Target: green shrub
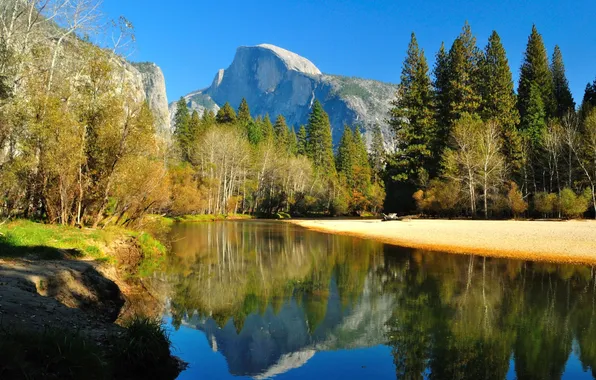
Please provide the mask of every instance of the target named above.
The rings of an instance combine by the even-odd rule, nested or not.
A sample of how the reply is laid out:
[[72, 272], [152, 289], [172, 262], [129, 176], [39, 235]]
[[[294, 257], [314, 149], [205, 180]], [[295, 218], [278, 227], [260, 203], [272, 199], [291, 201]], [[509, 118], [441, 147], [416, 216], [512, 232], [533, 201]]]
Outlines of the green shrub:
[[534, 195], [534, 210], [537, 212], [542, 214], [546, 216], [551, 215], [556, 212], [557, 212], [559, 205], [557, 194], [551, 193], [539, 192]]
[[573, 218], [580, 217], [585, 213], [590, 205], [590, 198], [585, 193], [578, 196], [572, 189], [566, 188], [561, 191], [560, 200], [559, 199], [561, 211], [563, 215], [569, 218]]
[[136, 316], [124, 323], [126, 329], [122, 338], [117, 340], [113, 350], [114, 376], [118, 378], [135, 379], [174, 379], [180, 370], [177, 363], [171, 355], [170, 350], [171, 343], [167, 332], [159, 319]]
[[413, 198], [416, 202], [418, 209], [423, 212], [431, 214], [438, 214], [438, 215], [454, 213], [458, 207], [460, 199], [460, 184], [454, 181], [443, 181], [435, 179], [430, 182], [427, 191], [419, 190], [413, 194]]

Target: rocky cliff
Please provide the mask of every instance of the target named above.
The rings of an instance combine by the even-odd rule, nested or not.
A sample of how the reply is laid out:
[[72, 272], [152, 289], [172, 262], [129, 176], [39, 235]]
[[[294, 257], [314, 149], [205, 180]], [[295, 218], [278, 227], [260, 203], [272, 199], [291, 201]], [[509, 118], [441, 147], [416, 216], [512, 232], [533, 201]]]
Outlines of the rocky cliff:
[[[318, 99], [329, 114], [332, 126], [334, 142], [338, 142], [344, 125], [359, 126], [364, 129], [368, 137], [373, 125], [380, 125], [387, 141], [391, 140], [385, 121], [390, 105], [390, 100], [394, 97], [396, 85], [371, 80], [324, 74], [311, 62], [305, 58], [284, 49], [271, 45], [264, 44], [255, 46], [238, 48], [232, 64], [226, 70], [219, 70], [210, 86], [185, 96], [189, 106], [201, 113], [207, 108], [215, 111], [227, 101], [235, 108], [239, 105], [242, 98], [246, 98], [253, 115], [263, 115], [268, 112], [272, 119], [281, 113], [286, 117], [288, 124], [296, 126], [306, 124], [314, 98]], [[175, 104], [170, 104], [171, 115]]]
[[165, 79], [161, 69], [155, 63], [147, 62], [141, 63], [131, 63], [131, 69], [138, 71], [138, 81], [140, 80], [141, 87], [143, 90], [144, 95], [152, 110], [154, 115], [158, 132], [163, 134], [170, 131], [170, 118], [167, 99]]

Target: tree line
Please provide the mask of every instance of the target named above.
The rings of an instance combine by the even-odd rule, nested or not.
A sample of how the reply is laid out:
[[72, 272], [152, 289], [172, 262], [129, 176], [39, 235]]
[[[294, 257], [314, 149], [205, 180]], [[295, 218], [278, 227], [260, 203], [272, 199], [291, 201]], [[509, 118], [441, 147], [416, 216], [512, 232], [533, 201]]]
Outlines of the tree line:
[[[242, 100], [236, 111], [227, 102], [215, 113], [207, 109], [200, 115], [195, 109], [191, 114], [185, 99], [181, 98], [177, 103], [174, 119], [174, 146], [176, 152], [172, 158], [171, 169], [174, 186], [173, 193], [177, 195], [171, 211], [175, 214], [202, 213], [215, 214], [240, 212], [269, 216], [324, 214], [336, 215], [374, 213], [380, 210], [385, 195], [380, 175], [375, 170], [375, 155], [368, 153], [365, 140], [359, 129], [346, 126], [336, 155], [333, 148], [330, 121], [320, 102], [315, 100], [307, 124], [299, 127], [298, 132], [287, 124], [283, 115], [278, 115], [273, 123], [268, 115], [252, 117], [246, 99]], [[379, 128], [376, 133], [377, 149], [382, 152], [382, 137]]]
[[[124, 19], [106, 25], [98, 9], [99, 3], [91, 0], [6, 0], [0, 6], [0, 217], [23, 217], [55, 223], [86, 225], [126, 224], [139, 219], [145, 212], [168, 205], [170, 194], [166, 184], [168, 176], [164, 161], [167, 151], [166, 141], [156, 134], [153, 115], [139, 88], [134, 88], [130, 66], [122, 56], [120, 48], [134, 40], [131, 24]], [[110, 48], [101, 48], [89, 42], [90, 38], [99, 38], [98, 28], [109, 34], [115, 41]]]
[[[134, 71], [124, 56], [134, 38], [132, 24], [123, 18], [115, 22], [105, 21], [98, 10], [99, 2], [91, 0], [8, 0], [0, 5], [0, 218], [23, 217], [61, 224], [98, 226], [135, 224], [148, 212], [175, 215], [205, 213], [223, 214], [239, 212], [263, 215], [354, 214], [379, 211], [385, 196], [379, 173], [374, 171], [360, 131], [348, 129], [338, 156], [334, 156], [329, 118], [319, 102], [315, 102], [308, 123], [295, 132], [279, 114], [273, 123], [268, 115], [253, 117], [245, 100], [236, 111], [227, 103], [218, 112], [190, 113], [183, 101], [178, 103], [173, 136], [158, 133], [154, 116], [134, 78]], [[110, 45], [101, 47], [89, 41], [113, 40]]]
[[426, 214], [446, 216], [459, 215], [494, 217], [518, 216], [557, 217], [575, 217], [584, 215], [591, 206], [595, 207], [596, 163], [596, 82], [587, 85], [582, 104], [577, 108], [570, 91], [560, 48], [556, 45], [550, 61], [542, 37], [536, 27], [532, 27], [521, 67], [517, 94], [505, 50], [497, 32], [493, 30], [484, 49], [478, 47], [470, 26], [467, 22], [449, 50], [442, 44], [435, 58], [435, 64], [431, 73], [424, 51], [419, 47], [414, 32], [411, 37], [401, 75], [401, 81], [387, 121], [398, 140], [397, 150], [386, 157], [385, 176], [387, 195], [385, 208], [408, 212], [418, 210]]

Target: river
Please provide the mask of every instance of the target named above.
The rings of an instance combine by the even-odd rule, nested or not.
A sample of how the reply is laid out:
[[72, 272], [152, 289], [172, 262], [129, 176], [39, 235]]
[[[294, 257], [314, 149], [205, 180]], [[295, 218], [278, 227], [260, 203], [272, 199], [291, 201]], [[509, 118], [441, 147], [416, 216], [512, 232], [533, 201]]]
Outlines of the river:
[[230, 378], [321, 379], [419, 378], [442, 379], [524, 379], [593, 378], [592, 365], [596, 365], [596, 274], [592, 267], [508, 260], [407, 249], [362, 239], [319, 233], [281, 222], [239, 221], [175, 225], [170, 234], [172, 254], [165, 265], [154, 277], [155, 284], [167, 295], [168, 303], [164, 319], [170, 332], [175, 354], [191, 365], [179, 379], [226, 379]]

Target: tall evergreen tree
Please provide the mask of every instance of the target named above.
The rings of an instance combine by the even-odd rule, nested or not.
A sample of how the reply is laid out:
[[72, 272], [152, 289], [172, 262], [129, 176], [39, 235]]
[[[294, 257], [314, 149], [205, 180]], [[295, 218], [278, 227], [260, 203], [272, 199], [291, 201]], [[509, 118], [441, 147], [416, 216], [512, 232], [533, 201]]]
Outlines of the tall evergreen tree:
[[290, 133], [285, 119], [283, 115], [279, 115], [276, 119], [275, 123], [273, 127], [275, 134], [276, 139], [280, 147], [282, 147], [289, 151], [290, 139]]
[[555, 116], [561, 118], [569, 112], [575, 110], [575, 104], [570, 90], [568, 81], [566, 77], [565, 68], [561, 51], [558, 45], [556, 45], [553, 53], [551, 65], [551, 71], [553, 80], [553, 84], [555, 105]]
[[503, 142], [504, 153], [513, 170], [518, 170], [521, 165], [521, 141], [517, 129], [519, 121], [519, 114], [516, 104], [516, 96], [514, 92], [514, 85], [511, 72], [506, 55], [499, 36], [494, 30], [490, 37], [479, 64], [479, 88], [482, 99], [480, 113], [485, 122], [492, 119], [497, 121], [499, 125]]
[[298, 140], [296, 132], [295, 133], [294, 127], [292, 127], [289, 135], [288, 144], [288, 150], [291, 155], [294, 156], [298, 154], [297, 149], [298, 151]]
[[336, 167], [339, 174], [345, 179], [346, 183], [349, 187], [353, 187], [354, 171], [353, 173], [354, 162], [356, 154], [354, 140], [352, 131], [350, 127], [346, 125], [339, 143], [336, 158]]
[[386, 152], [385, 152], [383, 135], [382, 134], [381, 129], [377, 124], [373, 129], [370, 158], [370, 165], [372, 169], [372, 178], [373, 182], [380, 182], [384, 169]]
[[242, 98], [241, 102], [238, 109], [237, 116], [237, 120], [244, 126], [248, 125], [248, 123], [253, 120], [252, 119], [249, 108], [248, 104], [245, 98]]
[[447, 96], [450, 102], [449, 109], [449, 120], [450, 124], [457, 120], [465, 113], [472, 114], [477, 112], [480, 106], [481, 98], [478, 87], [479, 82], [478, 71], [478, 62], [480, 57], [480, 53], [476, 45], [476, 39], [472, 34], [470, 25], [466, 22], [461, 33], [455, 40], [449, 52], [448, 59], [449, 60]]
[[592, 83], [588, 83], [586, 86], [582, 102], [581, 109], [582, 117], [588, 114], [589, 109], [596, 106], [596, 78]]
[[262, 140], [263, 142], [263, 136], [262, 127], [261, 129], [262, 120], [258, 120], [256, 121], [250, 120], [246, 126], [247, 135], [249, 142], [253, 145], [258, 145]]
[[450, 109], [450, 101], [448, 93], [449, 85], [449, 59], [444, 43], [441, 43], [441, 47], [436, 55], [435, 65], [433, 71], [434, 80], [433, 80], [435, 112], [436, 118], [436, 131], [437, 135], [436, 141], [438, 145], [435, 149], [436, 152], [441, 152], [445, 142], [450, 134], [450, 124], [451, 124], [449, 115]]
[[266, 114], [261, 124], [260, 123], [261, 128], [261, 132], [264, 140], [269, 141], [273, 139], [275, 135], [274, 131], [273, 126], [270, 119], [269, 114]]
[[479, 85], [481, 100], [480, 114], [484, 120], [496, 119], [503, 128], [508, 129], [514, 128], [519, 123], [519, 114], [516, 108], [516, 99], [514, 91], [514, 85], [511, 72], [506, 55], [506, 52], [496, 31], [493, 31], [489, 39], [483, 55], [480, 60], [479, 69], [480, 80]]
[[[553, 78], [549, 66], [547, 53], [542, 38], [534, 24], [530, 36], [529, 36], [524, 58], [520, 71], [520, 76], [518, 90], [518, 107], [522, 123], [527, 120], [526, 115], [530, 106], [530, 94], [532, 86], [535, 85], [540, 93], [546, 116], [553, 116], [555, 113], [555, 103], [553, 93]], [[529, 128], [527, 125], [523, 128]]]
[[297, 146], [296, 150], [298, 155], [307, 155], [308, 139], [308, 134], [305, 126], [301, 125], [297, 134]]
[[235, 123], [237, 119], [237, 118], [236, 114], [234, 110], [228, 102], [226, 102], [223, 107], [219, 109], [216, 115], [216, 119], [217, 123], [222, 124], [228, 124]]
[[202, 117], [202, 123], [205, 128], [207, 128], [214, 124], [216, 121], [216, 117], [213, 111], [205, 109], [203, 112]]
[[358, 126], [354, 130], [353, 134], [354, 156], [353, 161], [354, 181], [360, 192], [364, 193], [370, 184], [371, 180], [371, 169], [369, 163], [369, 159], [365, 140]]
[[522, 132], [528, 137], [530, 142], [535, 149], [540, 146], [541, 140], [547, 125], [546, 122], [546, 113], [539, 86], [534, 84], [530, 89], [529, 99], [526, 111], [522, 119], [521, 125], [522, 127]]
[[336, 173], [333, 152], [331, 129], [329, 118], [319, 101], [315, 100], [309, 119], [308, 124], [306, 129], [307, 133], [307, 147], [306, 152], [313, 162], [314, 166], [328, 176], [333, 177]]
[[188, 154], [191, 141], [191, 134], [189, 128], [190, 120], [190, 116], [186, 101], [182, 96], [176, 104], [176, 112], [174, 118], [174, 136], [182, 155], [183, 160], [188, 160]]
[[402, 68], [401, 81], [398, 87], [396, 98], [392, 102], [389, 123], [397, 137], [398, 147], [396, 154], [392, 157], [391, 164], [392, 179], [398, 182], [408, 182], [415, 186], [420, 186], [428, 177], [429, 172], [437, 172], [432, 162], [433, 156], [432, 145], [435, 133], [432, 107], [433, 101], [433, 95], [431, 81], [428, 75], [428, 68], [424, 53], [420, 50], [414, 33], [412, 33], [405, 61]]
[[203, 125], [197, 111], [193, 110], [189, 123], [189, 128], [188, 126], [190, 141], [191, 145], [195, 145], [197, 142], [201, 134], [203, 129]]

